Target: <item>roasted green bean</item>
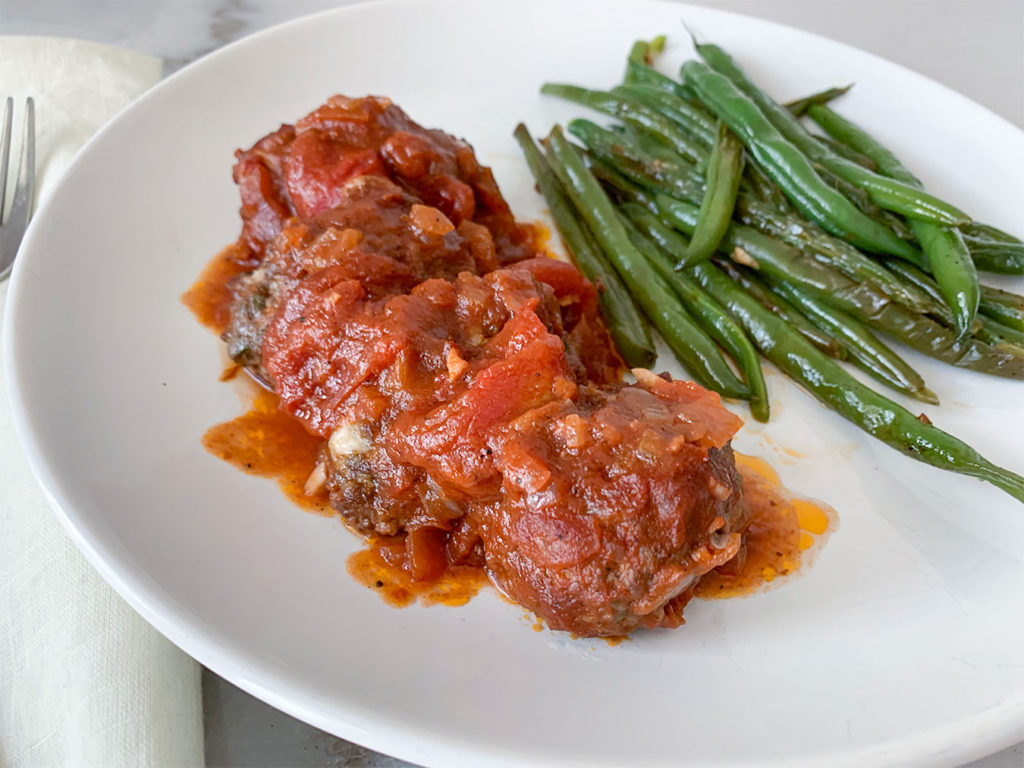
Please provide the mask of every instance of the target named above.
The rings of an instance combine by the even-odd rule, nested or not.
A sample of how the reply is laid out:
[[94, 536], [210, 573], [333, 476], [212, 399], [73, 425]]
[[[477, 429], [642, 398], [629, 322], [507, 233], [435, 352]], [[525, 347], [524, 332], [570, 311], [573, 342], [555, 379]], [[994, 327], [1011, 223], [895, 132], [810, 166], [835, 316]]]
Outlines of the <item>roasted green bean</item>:
[[717, 249], [730, 225], [742, 175], [744, 156], [743, 145], [724, 124], [720, 124], [716, 143], [712, 151], [707, 170], [705, 189], [699, 210], [696, 224], [686, 256], [688, 262], [695, 263], [710, 257]]
[[[828, 234], [793, 214], [781, 214], [769, 204], [741, 192], [734, 212], [739, 220], [798, 248], [804, 253], [835, 267], [855, 280], [868, 280], [893, 299], [918, 312], [928, 311], [931, 304], [926, 296], [894, 275], [881, 264], [865, 255], [849, 244]], [[569, 130], [587, 146], [596, 156], [616, 169], [632, 181], [652, 191], [663, 192], [688, 202], [699, 203], [704, 197], [703, 181], [696, 169], [684, 159], [673, 153], [654, 158], [628, 132], [621, 134], [601, 127], [587, 120], [578, 119], [569, 123]], [[687, 255], [684, 264], [696, 262]]]
[[720, 344], [729, 353], [740, 368], [750, 390], [749, 404], [753, 417], [765, 423], [771, 416], [766, 386], [757, 351], [735, 321], [686, 274], [675, 271], [670, 258], [659, 250], [658, 246], [644, 236], [624, 214], [622, 220], [635, 246], [646, 257], [648, 262], [673, 289], [686, 308], [710, 336]]
[[1024, 274], [1024, 241], [989, 225], [973, 222], [960, 228], [965, 242], [978, 269], [998, 273], [1019, 275]]
[[767, 311], [720, 272], [714, 272], [710, 266], [702, 275], [701, 286], [734, 316], [746, 331], [748, 336], [768, 359], [822, 402], [864, 431], [912, 458], [940, 468], [972, 476], [995, 485], [1020, 501], [1024, 501], [1024, 478], [991, 463], [966, 444], [893, 402], [866, 387], [798, 335], [784, 322]]
[[739, 137], [761, 167], [785, 192], [802, 213], [824, 229], [865, 249], [914, 259], [918, 256], [915, 249], [880, 224], [859, 211], [847, 198], [825, 183], [815, 171], [808, 159], [772, 125], [753, 102], [742, 93], [729, 79], [696, 60], [683, 65], [683, 75], [700, 97]]
[[853, 87], [853, 83], [840, 87], [833, 87], [814, 93], [802, 98], [783, 104], [786, 109], [797, 118], [804, 115], [809, 107], [815, 104], [821, 104], [828, 103], [848, 92]]
[[[752, 82], [730, 56], [718, 46], [710, 44], [698, 44], [697, 51], [712, 69], [726, 77], [761, 110], [765, 118], [783, 136], [812, 161], [821, 164], [840, 177], [868, 191], [874, 201], [882, 207], [906, 216], [945, 225], [956, 225], [966, 223], [971, 220], [964, 212], [916, 187], [870, 171], [836, 154], [814, 139], [791, 113], [773, 100]], [[683, 78], [685, 83], [690, 86], [688, 78]]]
[[981, 311], [986, 315], [1004, 325], [1015, 329], [1024, 333], [1024, 297], [998, 289], [982, 285], [980, 303]]
[[551, 167], [575, 207], [634, 297], [675, 354], [697, 382], [728, 397], [747, 398], [751, 391], [733, 372], [717, 347], [673, 296], [671, 289], [661, 277], [647, 268], [644, 258], [633, 245], [612, 204], [573, 146], [564, 136], [559, 126], [555, 126], [547, 140]]
[[607, 261], [590, 233], [580, 221], [576, 212], [524, 125], [520, 123], [515, 130], [514, 135], [521, 147], [533, 176], [550, 210], [556, 226], [572, 259], [583, 274], [600, 288], [598, 297], [599, 307], [618, 350], [630, 367], [650, 367], [656, 361], [656, 353], [647, 324], [615, 270]]
[[773, 287], [800, 310], [810, 321], [837, 341], [847, 351], [849, 360], [885, 384], [898, 391], [926, 403], [938, 405], [938, 398], [926, 385], [921, 375], [881, 341], [865, 326], [851, 316], [804, 292], [784, 281], [772, 281]]
[[[956, 328], [963, 334], [969, 332], [978, 308], [980, 293], [976, 267], [965, 242], [957, 229], [911, 218], [910, 226], [921, 247], [945, 301], [952, 310]], [[919, 180], [908, 171], [893, 154], [858, 126], [837, 114], [826, 105], [817, 104], [810, 107], [808, 113], [829, 135], [871, 158], [876, 164], [881, 172], [910, 186], [922, 187]]]
[[[765, 271], [770, 277], [795, 282], [825, 301], [853, 314], [876, 329], [881, 330], [919, 351], [954, 365], [1001, 377], [1024, 379], [1024, 361], [1013, 355], [1006, 354], [971, 337], [955, 333], [924, 315], [914, 313], [894, 302], [867, 283], [854, 283], [841, 274], [823, 265], [804, 259], [793, 249], [750, 228], [733, 224], [722, 243], [736, 261]], [[684, 232], [692, 231], [697, 210], [691, 205], [658, 193], [653, 198], [663, 220]]]
[[660, 113], [674, 122], [701, 142], [704, 146], [709, 148], [713, 145], [716, 135], [716, 121], [706, 111], [677, 95], [651, 85], [617, 85], [610, 93], [631, 99]]
[[708, 150], [674, 122], [658, 112], [634, 100], [608, 92], [593, 90], [565, 84], [545, 83], [541, 89], [542, 93], [572, 101], [628, 122], [653, 131], [667, 140], [678, 153], [694, 162], [699, 163]]

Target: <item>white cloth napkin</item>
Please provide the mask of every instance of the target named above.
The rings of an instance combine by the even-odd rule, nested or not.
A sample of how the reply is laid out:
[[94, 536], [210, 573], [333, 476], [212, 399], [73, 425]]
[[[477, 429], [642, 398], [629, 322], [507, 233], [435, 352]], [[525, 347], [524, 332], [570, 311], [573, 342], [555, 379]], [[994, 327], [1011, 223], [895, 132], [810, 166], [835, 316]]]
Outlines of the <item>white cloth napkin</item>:
[[[202, 709], [199, 666], [148, 625], [98, 576], [64, 533], [32, 477], [13, 432], [7, 394], [0, 377], [0, 764], [3, 768], [188, 766], [203, 765]], [[160, 60], [108, 46], [66, 39], [0, 37], [0, 98], [15, 97], [15, 147], [20, 146], [21, 112], [26, 95], [35, 98], [37, 137], [37, 201], [50, 192], [81, 145], [124, 106], [160, 79]], [[0, 287], [0, 310], [6, 299], [7, 284]], [[12, 157], [12, 175], [18, 160]]]

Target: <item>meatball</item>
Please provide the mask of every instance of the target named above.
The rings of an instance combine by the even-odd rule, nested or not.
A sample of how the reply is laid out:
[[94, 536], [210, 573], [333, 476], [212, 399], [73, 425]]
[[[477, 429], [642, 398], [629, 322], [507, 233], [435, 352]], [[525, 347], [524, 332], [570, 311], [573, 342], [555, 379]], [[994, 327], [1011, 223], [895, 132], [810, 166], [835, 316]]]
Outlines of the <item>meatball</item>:
[[487, 565], [494, 580], [509, 597], [540, 615], [550, 626], [587, 636], [622, 635], [638, 627], [674, 627], [682, 623], [682, 609], [699, 577], [737, 555], [748, 514], [728, 440], [740, 422], [720, 405], [716, 396], [689, 382], [669, 382], [642, 371], [637, 385], [586, 393], [575, 403], [553, 403], [505, 426], [492, 438], [498, 466], [503, 470], [503, 493], [500, 501], [474, 509], [471, 515], [481, 536]]
[[[638, 369], [636, 385], [622, 385], [612, 375], [597, 384], [569, 354], [573, 332], [598, 323], [586, 289], [569, 301], [522, 266], [477, 277], [464, 272], [455, 281], [427, 280], [408, 293], [373, 302], [341, 266], [325, 269], [299, 284], [277, 312], [265, 339], [263, 356], [285, 408], [327, 440], [324, 458], [332, 501], [356, 529], [388, 536], [428, 528], [467, 536], [463, 520], [480, 543], [487, 568], [502, 591], [556, 627], [587, 635], [618, 635], [638, 627], [677, 626], [690, 589], [700, 575], [736, 556], [747, 513], [728, 442], [740, 423], [715, 396], [691, 382], [669, 381]], [[554, 262], [541, 271], [566, 291], [575, 268]]]
[[[338, 191], [339, 205], [309, 220], [292, 218], [266, 247], [259, 267], [236, 278], [232, 285], [234, 300], [230, 323], [224, 335], [230, 357], [264, 382], [271, 381], [260, 354], [265, 329], [282, 301], [304, 278], [328, 267], [335, 267], [349, 278], [360, 281], [368, 295], [376, 298], [407, 292], [428, 277], [455, 278], [460, 272], [485, 273], [498, 265], [494, 244], [487, 228], [469, 221], [447, 227], [436, 225], [437, 218], [447, 221], [441, 213], [424, 205], [383, 176], [357, 176], [344, 183]], [[421, 222], [433, 213], [434, 228], [426, 231]]]
[[448, 564], [480, 564], [504, 594], [543, 617], [551, 627], [589, 636], [621, 635], [639, 627], [677, 627], [697, 578], [737, 555], [748, 515], [729, 442], [741, 422], [721, 405], [720, 398], [695, 384], [635, 370], [636, 384], [622, 383], [625, 368], [598, 313], [597, 289], [570, 264], [539, 256], [529, 228], [516, 224], [488, 168], [480, 165], [469, 145], [442, 132], [421, 128], [387, 99], [338, 97], [238, 154], [235, 176], [242, 198], [242, 244], [254, 268], [235, 281], [232, 319], [225, 336], [232, 357], [275, 390], [282, 408], [324, 441], [313, 485], [325, 485], [338, 512], [358, 532], [389, 537], [412, 579], [432, 578]]
[[594, 339], [608, 354], [596, 356], [604, 382], [616, 381], [623, 369], [597, 316], [591, 287], [571, 265], [557, 262], [542, 266], [545, 274], [563, 271], [559, 293], [530, 272], [531, 261], [479, 277], [466, 272], [451, 281], [436, 279], [422, 282], [409, 293], [375, 299], [367, 294], [364, 281], [350, 278], [344, 266], [327, 267], [303, 280], [285, 299], [268, 325], [261, 356], [284, 409], [303, 422], [310, 432], [329, 438], [323, 455], [328, 488], [338, 510], [360, 531], [392, 536], [416, 525], [435, 525], [447, 529], [465, 513], [467, 502], [486, 493], [497, 494], [501, 488], [485, 440], [488, 429], [535, 406], [576, 391], [576, 379], [589, 375], [579, 356], [582, 345]]
[[344, 184], [353, 177], [368, 175], [386, 177], [427, 205], [438, 209], [456, 225], [469, 220], [486, 227], [494, 238], [502, 264], [520, 260], [534, 254], [532, 230], [516, 223], [489, 169], [478, 162], [471, 146], [441, 131], [422, 128], [388, 99], [380, 97], [351, 98], [337, 95], [293, 125], [286, 125], [259, 140], [252, 148], [237, 151], [234, 179], [240, 190], [243, 228], [240, 240], [258, 262], [266, 248], [294, 215], [307, 220], [344, 204]]

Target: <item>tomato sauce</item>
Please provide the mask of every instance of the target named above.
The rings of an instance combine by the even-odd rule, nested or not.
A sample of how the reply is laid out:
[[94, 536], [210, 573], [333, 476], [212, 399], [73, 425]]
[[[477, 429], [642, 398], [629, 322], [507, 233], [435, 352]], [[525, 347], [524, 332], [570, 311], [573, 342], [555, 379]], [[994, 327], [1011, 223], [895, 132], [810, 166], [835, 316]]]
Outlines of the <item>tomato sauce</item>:
[[[736, 559], [702, 576], [693, 593], [699, 599], [720, 599], [754, 594], [778, 579], [795, 573], [806, 564], [810, 551], [819, 549], [835, 525], [835, 511], [819, 503], [793, 497], [781, 484], [777, 474], [765, 460], [736, 453], [735, 460], [743, 479], [745, 499], [751, 510], [751, 521], [745, 535], [743, 549]], [[323, 515], [334, 515], [323, 492], [310, 496], [306, 491], [307, 480], [316, 468], [321, 439], [310, 435], [292, 418], [278, 409], [277, 396], [253, 385], [254, 400], [250, 409], [235, 419], [212, 427], [202, 438], [205, 449], [247, 473], [276, 480], [287, 498], [302, 508]], [[405, 547], [402, 537], [372, 537], [346, 562], [349, 573], [357, 582], [374, 591], [388, 604], [400, 608], [419, 600], [421, 605], [464, 605], [489, 582], [483, 567], [450, 566], [437, 578], [414, 582], [395, 553]], [[534, 631], [542, 631], [544, 623], [538, 618], [533, 623]], [[607, 638], [613, 646], [623, 638]]]
[[459, 606], [466, 604], [489, 581], [483, 568], [463, 565], [450, 566], [435, 578], [419, 581], [413, 580], [401, 564], [405, 549], [405, 542], [399, 537], [374, 537], [366, 542], [365, 548], [351, 555], [347, 562], [348, 573], [359, 583], [368, 588], [375, 590], [386, 603], [395, 607], [404, 607], [417, 600], [424, 606], [436, 605]]
[[834, 526], [835, 514], [830, 508], [812, 501], [794, 498], [781, 484], [777, 473], [762, 459], [736, 453], [734, 459], [743, 479], [745, 500], [752, 514], [744, 538], [743, 547], [735, 559], [704, 576], [695, 588], [695, 597], [713, 599], [741, 596], [756, 592], [780, 578], [791, 575], [807, 563], [811, 549], [818, 549]]
[[227, 328], [230, 318], [233, 296], [228, 286], [230, 280], [252, 268], [252, 264], [246, 262], [247, 251], [237, 244], [233, 244], [220, 252], [205, 268], [191, 288], [182, 295], [182, 301], [193, 313], [200, 323], [215, 333], [220, 334]]
[[[826, 506], [792, 496], [781, 484], [778, 475], [765, 460], [736, 453], [734, 459], [743, 479], [745, 500], [751, 510], [751, 521], [744, 538], [743, 549], [735, 559], [703, 576], [694, 590], [695, 598], [718, 599], [748, 595], [798, 571], [834, 528], [836, 514]], [[208, 451], [247, 473], [275, 480], [289, 501], [320, 515], [334, 515], [323, 490], [310, 496], [305, 487], [317, 465], [322, 438], [309, 434], [295, 419], [280, 410], [277, 396], [253, 384], [251, 408], [236, 418], [210, 428], [201, 441]], [[437, 578], [414, 582], [395, 553], [400, 537], [373, 537], [347, 560], [348, 573], [360, 584], [375, 591], [389, 606], [402, 607], [417, 601], [424, 605], [463, 605], [490, 582], [483, 567], [450, 566]], [[181, 299], [203, 325], [218, 333], [226, 324], [232, 296], [226, 283], [247, 268], [238, 260], [244, 251], [233, 245], [217, 255]], [[541, 226], [536, 226], [537, 240], [544, 243], [550, 234]], [[232, 364], [220, 379], [231, 379], [240, 369]], [[545, 624], [536, 618], [532, 628], [540, 632]], [[606, 638], [613, 646], [623, 638]]]
[[369, 543], [347, 563], [352, 576], [391, 603], [463, 604], [489, 579], [509, 599], [537, 614], [550, 627], [583, 636], [620, 637], [635, 628], [678, 627], [691, 596], [746, 593], [798, 569], [823, 519], [810, 504], [793, 500], [750, 461], [735, 462], [729, 442], [742, 423], [715, 394], [693, 383], [637, 369], [631, 384], [598, 311], [598, 289], [568, 263], [545, 258], [550, 232], [516, 223], [488, 168], [480, 165], [469, 145], [439, 130], [425, 129], [385, 98], [334, 96], [313, 112], [235, 154], [243, 226], [238, 246], [222, 253], [183, 298], [204, 325], [221, 334], [232, 361], [275, 392], [258, 392], [249, 411], [206, 432], [205, 448], [247, 472], [275, 479], [290, 499], [321, 513], [335, 512]]
[[202, 438], [202, 444], [212, 454], [247, 473], [275, 480], [287, 498], [303, 508], [324, 515], [333, 515], [325, 492], [307, 493], [307, 482], [316, 467], [322, 439], [312, 436], [297, 422], [279, 409], [277, 395], [252, 386], [256, 393], [251, 408], [239, 417], [211, 427]]

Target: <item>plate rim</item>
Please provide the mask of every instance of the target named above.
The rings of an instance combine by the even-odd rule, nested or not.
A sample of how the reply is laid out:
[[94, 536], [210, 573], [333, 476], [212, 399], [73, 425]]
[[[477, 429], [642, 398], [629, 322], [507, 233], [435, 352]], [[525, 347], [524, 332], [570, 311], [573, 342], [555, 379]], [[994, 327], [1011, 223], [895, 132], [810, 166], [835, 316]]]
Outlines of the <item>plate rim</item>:
[[[62, 526], [93, 568], [146, 622], [193, 659], [264, 702], [307, 723], [361, 745], [404, 760], [434, 764], [442, 760], [468, 765], [507, 766], [519, 765], [580, 766], [595, 764], [518, 749], [514, 751], [439, 733], [390, 717], [372, 714], [352, 702], [331, 699], [329, 715], [307, 683], [294, 680], [237, 644], [225, 643], [216, 627], [191, 617], [159, 585], [134, 576], [109, 545], [90, 539], [93, 525], [77, 511], [73, 495], [48, 463], [46, 446], [33, 429], [20, 383], [20, 348], [13, 328], [21, 310], [22, 275], [33, 258], [35, 233], [43, 226], [64, 182], [80, 170], [81, 161], [115, 124], [223, 57], [327, 17], [354, 15], [365, 11], [393, 13], [393, 9], [412, 4], [463, 5], [478, 10], [501, 0], [363, 0], [354, 4], [321, 10], [259, 30], [198, 58], [162, 80], [132, 101], [84, 144], [50, 196], [36, 212], [25, 236], [23, 252], [13, 267], [4, 314], [3, 365], [14, 430], [41, 491]], [[719, 768], [802, 766], [818, 766], [824, 761], [837, 766], [902, 764], [911, 761], [953, 765], [984, 756], [1024, 739], [1024, 686], [1015, 695], [955, 723], [915, 732], [854, 751], [835, 752], [809, 757], [763, 761], [717, 762]], [[748, 14], [673, 0], [545, 0], [588, 10], [640, 6], [667, 8], [751, 24], [813, 39], [849, 54], [867, 58], [942, 91], [944, 96], [1016, 133], [1016, 139], [1024, 143], [1024, 130], [983, 104], [904, 65], [827, 36]]]

